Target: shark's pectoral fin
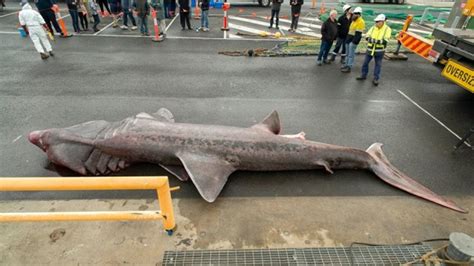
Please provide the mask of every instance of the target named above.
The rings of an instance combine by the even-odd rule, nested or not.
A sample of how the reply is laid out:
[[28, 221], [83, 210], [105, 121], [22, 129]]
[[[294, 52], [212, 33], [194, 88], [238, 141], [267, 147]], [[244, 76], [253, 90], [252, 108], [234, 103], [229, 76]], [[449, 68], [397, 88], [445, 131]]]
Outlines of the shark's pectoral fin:
[[180, 166], [170, 165], [165, 165], [161, 164], [159, 165], [165, 169], [165, 170], [169, 172], [175, 176], [181, 181], [188, 181], [190, 177], [189, 176], [184, 167]]
[[271, 113], [261, 122], [252, 126], [252, 128], [262, 129], [270, 132], [277, 135], [281, 132], [281, 125], [278, 113], [275, 110]]
[[229, 175], [233, 173], [235, 169], [231, 164], [222, 159], [204, 154], [195, 154], [187, 153], [178, 155], [191, 179], [199, 192], [204, 199], [209, 202], [214, 202], [217, 197], [220, 193], [228, 179]]

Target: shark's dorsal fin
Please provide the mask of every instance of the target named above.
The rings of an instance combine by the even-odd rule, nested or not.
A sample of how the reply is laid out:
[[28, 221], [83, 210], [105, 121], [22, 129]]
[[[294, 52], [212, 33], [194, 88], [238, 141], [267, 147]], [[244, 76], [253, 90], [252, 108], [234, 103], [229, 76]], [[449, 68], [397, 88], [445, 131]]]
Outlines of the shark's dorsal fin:
[[174, 117], [174, 116], [171, 112], [171, 111], [165, 108], [161, 108], [156, 112], [151, 115], [158, 120], [166, 122], [170, 122], [173, 123], [175, 122]]
[[188, 174], [202, 197], [209, 202], [214, 202], [227, 182], [229, 175], [233, 173], [235, 169], [231, 164], [224, 160], [216, 157], [203, 154], [184, 153], [179, 155], [178, 156], [185, 168]]
[[279, 134], [281, 130], [281, 126], [279, 116], [277, 112], [278, 111], [272, 111], [263, 121], [251, 127], [254, 128], [261, 129], [269, 131], [274, 134], [278, 135]]

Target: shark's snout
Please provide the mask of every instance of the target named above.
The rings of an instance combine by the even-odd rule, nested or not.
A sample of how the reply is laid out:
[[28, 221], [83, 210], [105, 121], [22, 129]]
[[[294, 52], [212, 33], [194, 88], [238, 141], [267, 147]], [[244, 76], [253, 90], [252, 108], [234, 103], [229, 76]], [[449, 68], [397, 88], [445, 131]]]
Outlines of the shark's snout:
[[41, 137], [42, 137], [42, 131], [34, 131], [28, 134], [28, 140], [33, 144], [39, 147], [44, 150], [45, 149], [43, 145]]

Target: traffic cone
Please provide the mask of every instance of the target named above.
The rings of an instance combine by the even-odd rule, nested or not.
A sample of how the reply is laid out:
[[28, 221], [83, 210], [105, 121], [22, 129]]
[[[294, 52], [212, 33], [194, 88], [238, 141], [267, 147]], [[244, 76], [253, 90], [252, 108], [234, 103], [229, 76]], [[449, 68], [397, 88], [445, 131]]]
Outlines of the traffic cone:
[[61, 16], [59, 6], [55, 4], [56, 5], [53, 5], [52, 9], [54, 12], [59, 25], [63, 34], [62, 37], [64, 38], [69, 37], [73, 36], [72, 35], [68, 33], [65, 23]]
[[160, 37], [160, 31], [157, 18], [156, 10], [153, 7], [152, 9], [152, 16], [154, 24], [154, 30], [155, 34], [153, 38], [152, 37], [152, 41], [156, 42], [160, 42], [163, 41], [163, 36], [161, 35]]

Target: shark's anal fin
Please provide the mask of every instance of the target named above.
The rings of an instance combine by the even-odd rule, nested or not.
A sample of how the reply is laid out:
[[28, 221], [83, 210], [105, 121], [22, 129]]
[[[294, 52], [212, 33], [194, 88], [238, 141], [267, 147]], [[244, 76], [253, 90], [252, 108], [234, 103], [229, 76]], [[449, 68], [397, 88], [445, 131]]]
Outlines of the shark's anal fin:
[[252, 126], [251, 128], [253, 128], [265, 130], [277, 135], [281, 132], [281, 125], [278, 113], [275, 110], [271, 113], [261, 122]]
[[187, 172], [200, 194], [207, 202], [214, 202], [220, 193], [228, 179], [228, 178], [236, 169], [228, 162], [222, 159], [204, 154], [183, 153], [178, 155], [179, 158], [183, 164]]
[[169, 165], [165, 165], [161, 164], [159, 165], [165, 169], [165, 170], [169, 172], [175, 176], [181, 181], [188, 181], [190, 177], [186, 171], [186, 170], [183, 166]]

